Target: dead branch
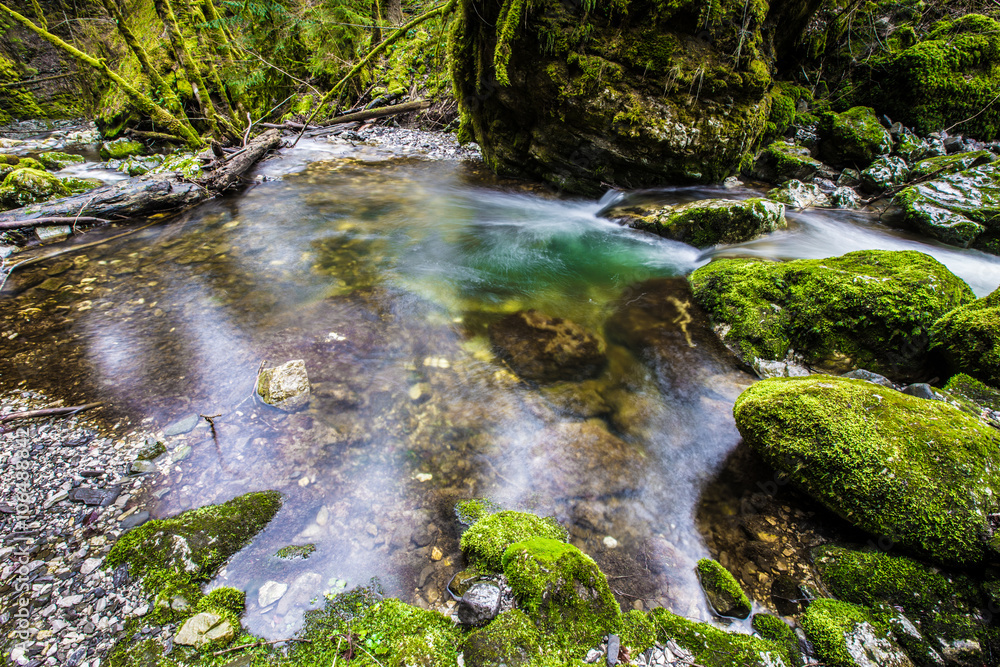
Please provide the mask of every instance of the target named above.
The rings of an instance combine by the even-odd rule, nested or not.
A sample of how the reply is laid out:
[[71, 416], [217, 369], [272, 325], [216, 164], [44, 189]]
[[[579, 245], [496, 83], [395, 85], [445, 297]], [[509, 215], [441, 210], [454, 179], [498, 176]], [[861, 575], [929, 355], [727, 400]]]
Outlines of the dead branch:
[[49, 408], [19, 412], [6, 415], [0, 417], [0, 424], [16, 420], [53, 416], [71, 416], [83, 411], [100, 406], [102, 402], [95, 402], [77, 406]]
[[4, 222], [0, 222], [0, 230], [25, 228], [29, 228], [41, 225], [50, 224], [68, 223], [73, 224], [79, 222], [96, 222], [109, 224], [113, 221], [107, 219], [95, 217], [83, 216], [77, 217], [43, 217], [25, 220], [19, 220]]

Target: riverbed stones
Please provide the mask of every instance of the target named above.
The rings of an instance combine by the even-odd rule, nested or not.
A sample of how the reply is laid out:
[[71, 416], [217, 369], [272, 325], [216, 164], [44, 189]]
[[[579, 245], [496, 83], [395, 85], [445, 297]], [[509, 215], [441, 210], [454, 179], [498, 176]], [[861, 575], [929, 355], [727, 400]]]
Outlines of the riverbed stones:
[[288, 588], [288, 584], [275, 581], [266, 581], [260, 588], [258, 592], [258, 605], [262, 608], [267, 607], [276, 602], [284, 595]]
[[538, 382], [550, 382], [562, 380], [583, 380], [597, 375], [603, 368], [606, 361], [603, 341], [574, 322], [562, 318], [550, 316], [536, 310], [528, 310], [511, 314], [491, 324], [489, 328], [490, 339], [498, 355], [523, 379]]
[[992, 463], [1000, 453], [1000, 431], [944, 402], [922, 400], [860, 380], [818, 375], [810, 377], [767, 380], [750, 387], [737, 400], [733, 413], [744, 442], [803, 491], [852, 524], [876, 536], [889, 536], [897, 546], [946, 564], [971, 565], [998, 559], [1000, 545], [993, 537], [993, 517], [1000, 509], [1000, 473]]
[[275, 368], [262, 370], [258, 378], [257, 391], [264, 402], [286, 412], [292, 412], [302, 409], [310, 402], [310, 386], [304, 360], [299, 359], [287, 362]]
[[900, 209], [900, 213], [891, 217], [890, 221], [913, 229], [950, 245], [976, 248], [992, 254], [1000, 254], [1000, 164], [993, 162], [907, 187], [892, 200]]
[[459, 602], [457, 610], [459, 621], [465, 625], [482, 626], [494, 619], [499, 610], [501, 599], [501, 589], [496, 583], [489, 581], [481, 581], [474, 584], [464, 593]]
[[708, 199], [680, 205], [649, 210], [637, 209], [627, 209], [614, 218], [620, 223], [633, 228], [650, 231], [658, 235], [701, 248], [722, 244], [731, 244], [745, 242], [787, 226], [783, 204], [763, 198], [754, 198], [746, 200]]
[[775, 262], [746, 259], [718, 260], [695, 271], [689, 278], [697, 302], [709, 312], [716, 329], [726, 344], [751, 365], [756, 359], [783, 361], [794, 350], [810, 367], [839, 374], [861, 367], [894, 379], [915, 379], [926, 369], [931, 326], [941, 315], [974, 299], [971, 289], [932, 257], [913, 251], [869, 250], [826, 259]]
[[121, 160], [134, 155], [140, 155], [145, 152], [145, 148], [143, 144], [137, 141], [122, 138], [111, 142], [106, 142], [102, 143], [99, 150], [102, 160]]
[[941, 317], [932, 327], [932, 349], [941, 353], [954, 373], [964, 373], [995, 387], [1000, 387], [1000, 288], [988, 296], [957, 308]]
[[869, 107], [854, 107], [843, 113], [827, 113], [820, 120], [820, 154], [825, 161], [835, 166], [865, 169], [880, 156], [889, 154], [893, 147], [892, 137], [881, 124], [874, 110]]

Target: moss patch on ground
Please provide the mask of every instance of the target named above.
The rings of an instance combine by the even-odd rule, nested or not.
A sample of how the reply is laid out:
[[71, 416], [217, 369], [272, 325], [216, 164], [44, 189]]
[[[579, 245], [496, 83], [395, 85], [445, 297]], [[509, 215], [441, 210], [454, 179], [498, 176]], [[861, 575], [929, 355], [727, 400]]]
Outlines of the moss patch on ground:
[[746, 443], [806, 493], [859, 528], [942, 563], [971, 565], [995, 559], [1000, 553], [1000, 541], [994, 537], [989, 515], [1000, 511], [1000, 472], [993, 463], [1000, 454], [1000, 432], [946, 403], [916, 398], [863, 381], [829, 376], [814, 376], [806, 378], [782, 378], [760, 382], [741, 394], [734, 407], [735, 421]]
[[735, 348], [745, 361], [784, 359], [793, 350], [814, 367], [841, 373], [860, 367], [894, 378], [904, 379], [919, 375], [925, 367], [931, 326], [944, 313], [975, 298], [970, 288], [933, 258], [916, 251], [857, 251], [839, 257], [816, 260], [799, 260], [783, 263], [745, 259], [719, 260], [697, 270], [689, 278], [697, 302], [707, 310], [729, 347]]

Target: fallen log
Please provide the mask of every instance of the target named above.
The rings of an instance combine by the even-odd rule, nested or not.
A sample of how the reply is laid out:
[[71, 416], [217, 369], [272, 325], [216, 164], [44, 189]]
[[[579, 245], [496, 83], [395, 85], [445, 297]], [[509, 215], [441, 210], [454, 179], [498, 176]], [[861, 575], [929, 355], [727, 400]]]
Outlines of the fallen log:
[[18, 220], [7, 222], [0, 222], [0, 230], [26, 228], [49, 224], [71, 224], [96, 222], [108, 224], [111, 220], [100, 218], [84, 216], [76, 217], [44, 217], [25, 220]]
[[309, 132], [305, 136], [312, 138], [313, 137], [324, 136], [332, 134], [337, 134], [357, 127], [360, 123], [356, 121], [348, 123], [339, 123], [334, 125], [328, 126], [316, 131]]
[[115, 184], [107, 185], [76, 195], [0, 213], [0, 226], [10, 223], [25, 223], [44, 218], [71, 218], [81, 220], [85, 218], [116, 219], [143, 217], [161, 211], [185, 208], [208, 199], [234, 185], [249, 168], [270, 150], [279, 147], [280, 131], [270, 129], [250, 142], [241, 154], [235, 155], [196, 181], [178, 178], [172, 174], [160, 174], [134, 177]]
[[372, 120], [378, 118], [414, 111], [425, 109], [431, 107], [431, 102], [424, 100], [420, 100], [391, 106], [351, 113], [336, 117], [332, 120], [336, 121], [335, 125], [324, 128], [307, 133], [306, 136], [319, 136], [332, 127], [350, 122]]

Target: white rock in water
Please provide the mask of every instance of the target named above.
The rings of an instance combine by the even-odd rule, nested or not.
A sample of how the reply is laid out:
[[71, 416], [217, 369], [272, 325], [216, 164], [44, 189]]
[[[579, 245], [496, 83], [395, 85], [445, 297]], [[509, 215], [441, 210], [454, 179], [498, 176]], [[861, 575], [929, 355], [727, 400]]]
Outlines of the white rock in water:
[[184, 623], [174, 640], [176, 644], [192, 646], [199, 648], [215, 643], [227, 643], [234, 638], [235, 632], [230, 622], [213, 613], [203, 612], [194, 616]]
[[280, 599], [285, 593], [289, 584], [273, 581], [268, 581], [262, 585], [258, 592], [258, 603], [261, 608], [267, 607]]
[[617, 548], [619, 543], [614, 537], [610, 536], [605, 536], [603, 539], [603, 543], [606, 548], [612, 549]]
[[275, 368], [263, 370], [260, 374], [257, 387], [258, 393], [264, 402], [286, 412], [292, 412], [300, 409], [307, 405], [310, 399], [310, 386], [304, 360], [299, 359], [287, 362]]

